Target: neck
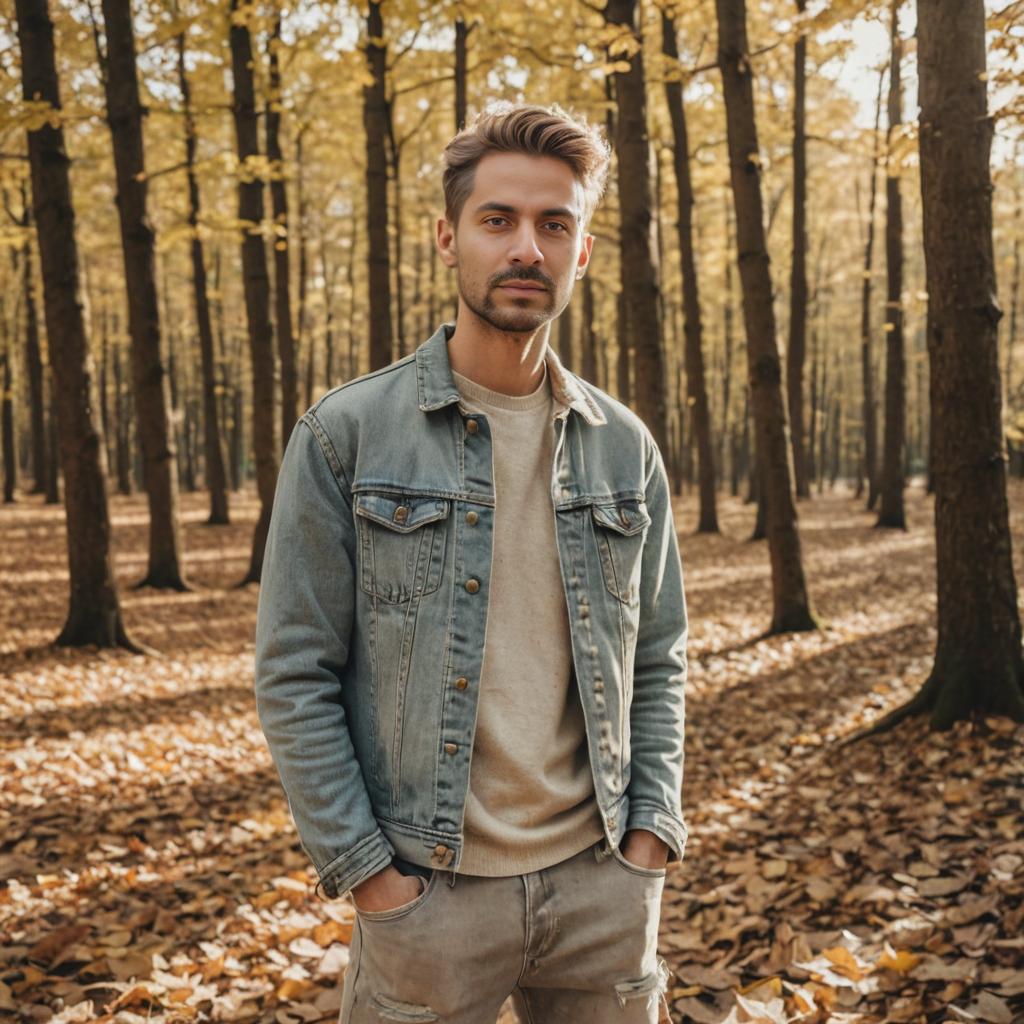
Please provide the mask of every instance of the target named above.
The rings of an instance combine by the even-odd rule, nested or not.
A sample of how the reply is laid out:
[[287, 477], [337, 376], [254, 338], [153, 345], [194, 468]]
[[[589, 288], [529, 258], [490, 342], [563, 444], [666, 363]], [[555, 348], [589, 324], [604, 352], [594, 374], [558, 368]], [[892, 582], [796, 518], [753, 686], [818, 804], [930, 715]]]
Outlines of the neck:
[[448, 342], [448, 352], [451, 369], [488, 389], [507, 395], [520, 396], [530, 394], [539, 386], [543, 376], [543, 366], [550, 328], [549, 321], [533, 331], [518, 333], [501, 331], [481, 319], [460, 300], [455, 330]]

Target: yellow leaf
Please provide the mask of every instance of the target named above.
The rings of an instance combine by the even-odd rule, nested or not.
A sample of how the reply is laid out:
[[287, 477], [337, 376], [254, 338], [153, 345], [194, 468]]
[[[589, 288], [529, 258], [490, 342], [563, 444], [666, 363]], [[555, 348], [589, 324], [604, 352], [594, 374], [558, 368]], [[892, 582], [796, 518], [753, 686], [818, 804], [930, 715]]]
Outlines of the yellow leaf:
[[864, 972], [857, 960], [849, 950], [842, 946], [823, 949], [823, 954], [834, 966], [837, 972], [853, 980], [859, 980], [864, 976]]
[[914, 969], [920, 963], [921, 957], [907, 950], [896, 951], [886, 950], [876, 963], [876, 969], [888, 969], [905, 974]]

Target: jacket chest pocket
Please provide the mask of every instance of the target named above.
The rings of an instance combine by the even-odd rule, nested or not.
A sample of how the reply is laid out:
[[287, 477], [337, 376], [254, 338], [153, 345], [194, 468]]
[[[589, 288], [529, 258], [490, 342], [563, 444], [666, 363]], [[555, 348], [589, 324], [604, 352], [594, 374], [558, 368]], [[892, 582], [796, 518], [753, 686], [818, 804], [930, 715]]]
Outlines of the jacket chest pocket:
[[637, 604], [639, 597], [643, 546], [646, 538], [646, 531], [651, 521], [644, 502], [637, 499], [626, 499], [607, 504], [591, 506], [595, 534], [602, 568], [602, 573], [607, 590], [624, 604]]
[[407, 497], [360, 492], [354, 496], [354, 509], [358, 526], [361, 589], [366, 593], [386, 603], [401, 603], [437, 590], [442, 576], [449, 502], [445, 499], [417, 496]]

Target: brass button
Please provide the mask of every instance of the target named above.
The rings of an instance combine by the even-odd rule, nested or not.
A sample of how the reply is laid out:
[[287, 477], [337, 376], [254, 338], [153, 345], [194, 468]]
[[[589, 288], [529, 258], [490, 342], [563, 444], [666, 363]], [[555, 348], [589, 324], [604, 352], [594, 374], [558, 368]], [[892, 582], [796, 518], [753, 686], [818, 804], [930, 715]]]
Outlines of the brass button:
[[468, 433], [473, 434], [477, 433], [478, 429], [478, 424], [477, 420], [471, 418], [466, 421], [466, 429]]
[[478, 592], [480, 588], [480, 584], [478, 580], [471, 578], [465, 582], [465, 589], [470, 593], [474, 593]]
[[579, 605], [579, 614], [581, 619], [586, 619], [589, 615], [589, 605]]
[[394, 520], [403, 524], [408, 518], [409, 508], [403, 505], [396, 508], [394, 514]]
[[457, 752], [458, 748], [456, 744], [451, 742], [444, 743], [444, 750], [449, 754], [454, 754]]
[[470, 525], [475, 525], [478, 521], [479, 517], [476, 511], [471, 510], [466, 513], [465, 521]]
[[455, 680], [455, 685], [457, 689], [462, 690], [466, 689], [468, 685], [468, 680], [464, 677], [460, 677]]
[[434, 849], [434, 855], [439, 858], [444, 856], [448, 851], [448, 847], [438, 844]]

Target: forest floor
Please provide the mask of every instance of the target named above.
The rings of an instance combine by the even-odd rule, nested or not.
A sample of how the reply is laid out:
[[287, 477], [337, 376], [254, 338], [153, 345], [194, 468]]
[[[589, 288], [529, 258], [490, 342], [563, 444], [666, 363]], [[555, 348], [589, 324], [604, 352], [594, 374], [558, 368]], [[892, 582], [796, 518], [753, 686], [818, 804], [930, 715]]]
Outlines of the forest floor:
[[[838, 742], [914, 693], [928, 675], [936, 640], [932, 501], [918, 484], [907, 491], [909, 532], [880, 531], [848, 490], [828, 493], [798, 507], [810, 592], [825, 625], [819, 633], [760, 638], [770, 618], [770, 574], [765, 542], [749, 543], [754, 510], [737, 499], [721, 499], [722, 537], [696, 537], [694, 496], [676, 500], [691, 623], [684, 805], [690, 836], [684, 861], [671, 867], [665, 888], [660, 950], [674, 972], [669, 991], [674, 1021], [1014, 1022], [1024, 1020], [1024, 731], [998, 718], [932, 735], [920, 719], [850, 746]], [[204, 495], [183, 496], [186, 569], [196, 589], [184, 594], [128, 589], [146, 567], [146, 507], [142, 497], [112, 499], [116, 567], [128, 629], [160, 655], [52, 649], [68, 599], [63, 512], [31, 497], [0, 511], [0, 1021], [336, 1021], [353, 917], [349, 902], [316, 899], [313, 870], [300, 847], [255, 712], [252, 682], [256, 588], [231, 589], [246, 569], [256, 508], [253, 494], [234, 495], [232, 527], [206, 527]], [[1024, 582], [1024, 486], [1011, 489], [1017, 581]]]

